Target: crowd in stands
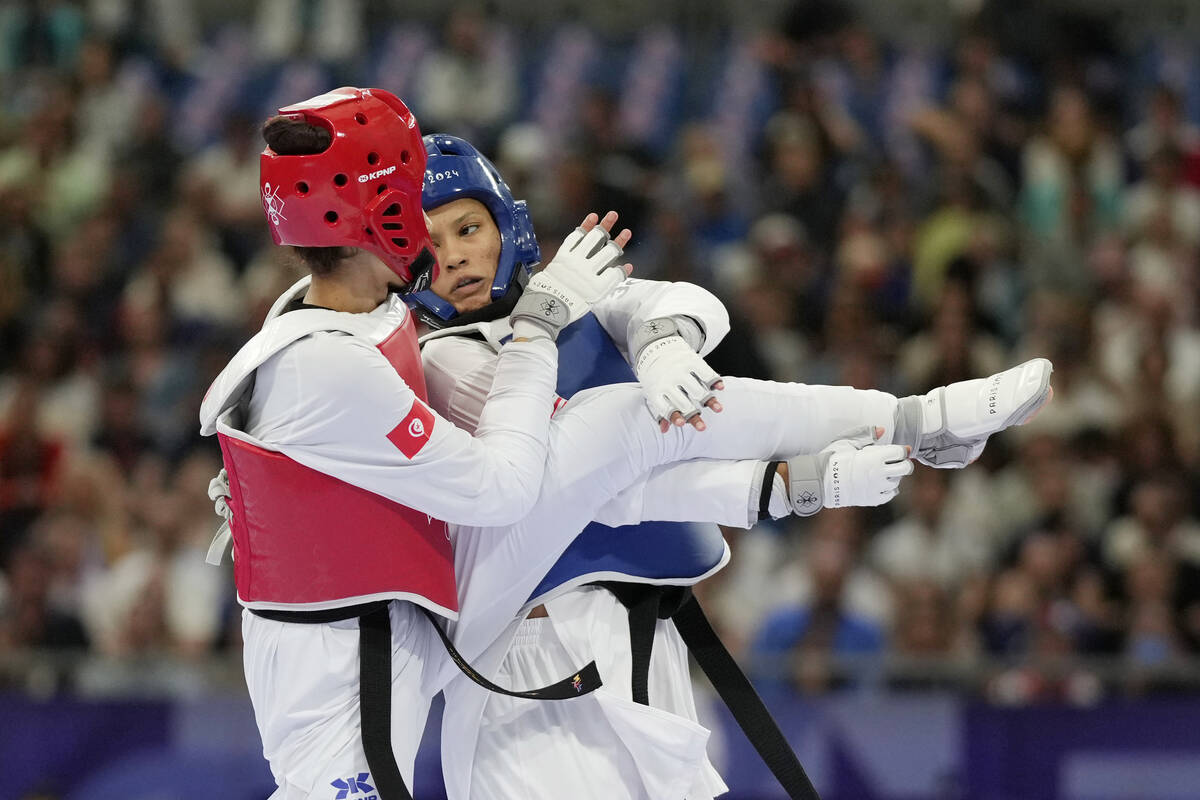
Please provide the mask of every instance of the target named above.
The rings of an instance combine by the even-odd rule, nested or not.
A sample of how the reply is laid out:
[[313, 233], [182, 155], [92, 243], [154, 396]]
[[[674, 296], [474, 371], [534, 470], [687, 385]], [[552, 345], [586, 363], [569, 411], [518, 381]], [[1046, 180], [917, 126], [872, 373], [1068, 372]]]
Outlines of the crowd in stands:
[[1200, 660], [1200, 59], [1166, 35], [1141, 49], [1113, 41], [1084, 18], [1042, 19], [1037, 37], [999, 22], [1006, 4], [987, 2], [936, 47], [905, 45], [829, 0], [798, 1], [773, 27], [723, 34], [657, 27], [610, 39], [569, 25], [528, 34], [475, 6], [459, 7], [440, 28], [411, 22], [379, 31], [363, 22], [365, 2], [262, 1], [242, 24], [209, 26], [188, 15], [188, 3], [17, 3], [0, 10], [0, 656], [35, 649], [85, 650], [107, 657], [199, 659], [238, 652], [240, 627], [230, 571], [203, 563], [217, 521], [204, 489], [221, 464], [216, 442], [198, 437], [197, 408], [210, 381], [299, 271], [266, 234], [257, 183], [258, 125], [277, 106], [344, 84], [385, 86], [409, 100], [425, 130], [463, 134], [484, 146], [531, 209], [545, 258], [586, 211], [616, 209], [635, 234], [629, 253], [639, 277], [696, 282], [716, 292], [732, 311], [733, 331], [710, 360], [721, 373], [917, 393], [1043, 355], [1054, 361], [1054, 400], [1032, 424], [994, 438], [977, 464], [956, 473], [918, 467], [895, 502], [879, 509], [845, 509], [729, 533], [733, 563], [698, 590], [726, 641], [759, 682], [814, 692], [869, 684], [962, 685], [951, 667], [986, 663], [965, 684], [1005, 703], [1049, 698], [1088, 702], [1112, 692], [1168, 690]]

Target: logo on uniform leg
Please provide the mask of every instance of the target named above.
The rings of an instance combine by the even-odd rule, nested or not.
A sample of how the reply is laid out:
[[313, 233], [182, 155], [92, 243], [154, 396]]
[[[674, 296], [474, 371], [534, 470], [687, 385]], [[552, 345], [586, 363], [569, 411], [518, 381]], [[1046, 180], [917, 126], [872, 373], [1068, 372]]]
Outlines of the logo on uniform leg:
[[332, 781], [330, 785], [339, 790], [333, 800], [344, 800], [350, 796], [359, 794], [368, 795], [360, 800], [376, 800], [377, 796], [373, 794], [376, 790], [367, 782], [370, 776], [368, 772], [360, 772], [357, 776]]
[[434, 417], [432, 411], [419, 399], [414, 399], [412, 408], [407, 416], [393, 429], [387, 434], [387, 438], [410, 459], [414, 458], [421, 450], [429, 440], [434, 426]]

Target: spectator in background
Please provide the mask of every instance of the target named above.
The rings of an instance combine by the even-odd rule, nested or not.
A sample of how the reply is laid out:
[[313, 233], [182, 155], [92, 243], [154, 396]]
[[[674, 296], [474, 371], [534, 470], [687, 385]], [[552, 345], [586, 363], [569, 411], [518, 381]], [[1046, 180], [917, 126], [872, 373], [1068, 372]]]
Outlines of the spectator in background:
[[862, 585], [868, 579], [861, 575], [855, 576], [855, 553], [860, 532], [857, 514], [845, 515], [839, 510], [825, 512], [814, 521], [816, 526], [803, 558], [803, 598], [797, 605], [776, 609], [766, 617], [750, 652], [751, 663], [757, 665], [756, 681], [761, 685], [791, 684], [807, 692], [820, 692], [843, 682], [838, 657], [877, 655], [885, 644], [884, 629], [879, 621], [855, 609], [852, 595], [856, 592], [876, 593], [877, 588]]
[[41, 394], [38, 384], [28, 378], [17, 385], [0, 429], [0, 565], [4, 564], [10, 552], [23, 543], [32, 522], [49, 507], [55, 493], [63, 459], [63, 442], [45, 434], [38, 422], [36, 413]]
[[301, 55], [332, 63], [344, 62], [359, 56], [363, 48], [363, 26], [364, 0], [261, 0], [257, 5], [254, 30], [257, 55], [269, 62], [276, 63]]
[[[182, 155], [170, 137], [167, 128], [170, 112], [169, 99], [159, 94], [148, 93], [141, 105], [129, 137], [118, 143], [117, 163], [121, 178], [115, 189], [126, 183], [132, 192], [131, 202], [137, 207], [137, 216], [149, 219], [160, 225], [162, 215], [170, 206], [175, 193]], [[231, 181], [240, 187], [242, 194], [239, 200], [246, 203], [244, 182], [235, 181], [231, 174], [219, 174], [216, 179]], [[201, 157], [186, 172], [206, 172], [207, 160]]]
[[649, 169], [652, 162], [651, 155], [632, 143], [622, 129], [622, 117], [617, 97], [611, 92], [600, 88], [592, 88], [585, 96], [579, 112], [579, 129], [574, 146], [587, 161], [595, 165], [594, 177], [595, 187], [590, 207], [621, 209], [622, 219], [632, 230], [642, 230], [646, 226], [654, 183], [654, 173]]
[[205, 559], [212, 532], [211, 520], [212, 506], [206, 492], [207, 480], [222, 466], [215, 453], [197, 450], [185, 458], [175, 471], [167, 492], [174, 505], [174, 525], [161, 537], [166, 559], [164, 566], [164, 614], [166, 626], [177, 652], [189, 657], [202, 657], [216, 647], [222, 631], [222, 616], [232, 588], [232, 576], [229, 571], [210, 569]]
[[58, 299], [43, 306], [35, 322], [30, 325], [22, 347], [19, 370], [0, 378], [0, 417], [12, 406], [23, 386], [36, 387], [37, 401], [33, 412], [39, 430], [68, 444], [82, 444], [92, 434], [96, 422], [98, 394], [94, 373], [94, 347], [82, 325], [73, 303]]
[[749, 229], [746, 211], [735, 204], [732, 194], [734, 188], [731, 173], [732, 166], [726, 156], [720, 132], [716, 125], [692, 124], [682, 130], [679, 137], [680, 181], [668, 190], [677, 191], [694, 238], [707, 257], [711, 249], [743, 238]]
[[1190, 513], [1186, 484], [1176, 472], [1148, 474], [1134, 485], [1130, 498], [1130, 514], [1113, 521], [1104, 533], [1103, 552], [1106, 563], [1113, 569], [1124, 571], [1146, 553], [1158, 553], [1191, 568], [1200, 569], [1200, 523]]
[[[802, 225], [794, 218], [784, 214], [767, 214], [754, 223], [744, 244], [720, 248], [714, 255], [716, 290], [732, 299], [734, 308], [747, 317], [744, 325], [755, 332], [755, 348], [769, 363], [770, 374], [774, 380], [793, 381], [804, 373], [804, 364], [810, 353], [805, 331], [819, 329], [821, 310], [819, 278], [816, 272], [813, 253]], [[735, 336], [745, 333], [733, 330]]]
[[1033, 649], [1037, 623], [1038, 608], [1036, 586], [1031, 577], [1019, 569], [1010, 569], [996, 577], [986, 610], [980, 622], [981, 639], [986, 652], [995, 655], [1013, 656], [1027, 654]]
[[450, 11], [443, 29], [441, 47], [427, 57], [420, 69], [415, 106], [419, 110], [424, 129], [445, 131], [476, 143], [484, 150], [490, 150], [496, 141], [502, 124], [509, 118], [518, 101], [517, 75], [512, 43], [504, 26], [488, 15], [480, 3], [456, 4]]
[[893, 63], [886, 51], [886, 44], [863, 23], [853, 22], [841, 28], [836, 35], [836, 57], [822, 59], [814, 65], [814, 76], [818, 90], [825, 99], [840, 110], [838, 117], [853, 133], [844, 137], [848, 141], [855, 141], [863, 154], [881, 151], [893, 155], [888, 150], [890, 130], [888, 116], [895, 98], [892, 92]]
[[1034, 137], [1027, 143], [1023, 155], [1021, 213], [1030, 238], [1031, 262], [1035, 284], [1081, 294], [1089, 293], [1092, 287], [1090, 277], [1079, 268], [1083, 261], [1078, 255], [1091, 237], [1116, 229], [1120, 221], [1123, 175], [1119, 149], [1110, 136], [1101, 129], [1094, 117], [1089, 98], [1082, 89], [1072, 86], [1059, 86], [1051, 93], [1046, 133]]
[[914, 111], [908, 120], [913, 131], [935, 149], [935, 173], [929, 177], [934, 186], [940, 188], [943, 201], [959, 194], [967, 198], [973, 208], [988, 212], [1001, 212], [1011, 208], [1013, 200], [1012, 180], [1001, 162], [991, 155], [992, 150], [1003, 150], [994, 140], [995, 121], [994, 100], [984, 81], [971, 77], [963, 77], [950, 86], [947, 107], [926, 107]]
[[142, 304], [164, 303], [167, 311], [182, 324], [201, 328], [233, 324], [240, 317], [242, 309], [235, 291], [235, 273], [232, 262], [220, 251], [213, 231], [190, 209], [179, 206], [170, 212], [164, 220], [158, 244], [126, 287], [125, 300], [126, 304]]
[[952, 680], [948, 680], [939, 673], [938, 667], [952, 666], [965, 652], [965, 642], [953, 604], [955, 595], [931, 580], [916, 580], [897, 584], [895, 590], [896, 617], [889, 650], [899, 658], [902, 666], [907, 659], [912, 665], [895, 673], [887, 685], [895, 689], [927, 689], [953, 685]]
[[[991, 521], [998, 536], [994, 544], [996, 554], [1010, 552], [1025, 534], [1045, 524], [1048, 519], [1060, 520], [1055, 526], [1077, 531], [1082, 520], [1093, 519], [1086, 505], [1096, 497], [1079, 489], [1079, 477], [1073, 469], [1074, 452], [1065, 438], [1038, 425], [1040, 419], [1032, 423], [1038, 429], [1025, 433], [1013, 460], [998, 470], [993, 477], [984, 499]], [[1106, 510], [1101, 518], [1109, 519]], [[1106, 504], [1109, 498], [1102, 495]]]
[[1158, 552], [1143, 552], [1131, 561], [1126, 572], [1123, 589], [1128, 601], [1128, 634], [1124, 654], [1133, 668], [1151, 668], [1165, 665], [1182, 654], [1182, 647], [1173, 612], [1173, 602], [1177, 592], [1176, 581], [1176, 566], [1169, 554]]
[[49, 555], [39, 543], [31, 543], [18, 548], [10, 557], [7, 571], [7, 592], [0, 606], [0, 649], [31, 648], [82, 650], [88, 646], [88, 639], [79, 619], [53, 608], [49, 595], [52, 563]]
[[899, 355], [899, 374], [908, 390], [919, 392], [941, 384], [944, 380], [957, 381], [977, 373], [972, 370], [985, 369], [1005, 363], [1005, 349], [997, 339], [980, 329], [970, 284], [970, 267], [960, 260], [955, 278], [946, 282], [936, 303], [931, 307], [930, 322], [904, 344]]
[[1179, 93], [1166, 84], [1159, 84], [1151, 92], [1144, 117], [1125, 134], [1125, 145], [1129, 153], [1139, 166], [1144, 166], [1159, 152], [1165, 149], [1178, 151], [1186, 162], [1200, 157], [1200, 128], [1185, 118]]
[[[112, 422], [119, 433], [115, 440], [131, 445], [148, 435], [155, 453], [177, 457], [180, 447], [196, 439], [196, 431], [186, 418], [188, 408], [185, 400], [196, 397], [196, 385], [203, 377], [194, 356], [194, 348], [199, 336], [207, 335], [207, 328], [199, 326], [182, 328], [182, 319], [170, 317], [166, 309], [151, 297], [132, 296], [126, 299], [120, 310], [119, 320], [122, 349], [120, 358], [113, 359], [111, 366], [120, 379], [131, 382], [137, 393], [137, 405], [131, 410], [119, 404]], [[183, 329], [185, 345], [173, 348], [167, 327], [173, 321]]]
[[138, 120], [143, 103], [144, 83], [135, 73], [132, 61], [128, 62], [124, 74], [119, 74], [122, 68], [112, 43], [93, 36], [85, 41], [80, 51], [75, 76], [76, 92], [75, 116], [80, 147], [98, 160], [109, 161], [114, 153], [128, 140]]
[[877, 533], [868, 550], [868, 561], [882, 574], [897, 585], [923, 581], [951, 591], [990, 566], [989, 542], [985, 534], [974, 526], [971, 519], [953, 515], [948, 508], [950, 478], [946, 471], [920, 467], [902, 490], [901, 501], [906, 501], [907, 513], [899, 520]]
[[79, 221], [100, 207], [111, 184], [111, 165], [105, 153], [89, 150], [77, 135], [78, 125], [74, 112], [79, 98], [64, 83], [48, 82], [38, 93], [36, 109], [29, 117], [19, 140], [0, 152], [0, 190], [9, 188], [31, 193], [33, 223], [50, 241], [62, 241]]
[[93, 30], [118, 44], [120, 48], [141, 54], [156, 52], [167, 63], [175, 67], [186, 66], [198, 45], [200, 29], [196, 5], [189, 0], [106, 0], [88, 3], [89, 18]]
[[1094, 347], [1090, 308], [1082, 298], [1061, 293], [1036, 292], [1026, 300], [1026, 324], [1017, 347], [1018, 352], [1050, 353], [1055, 366], [1055, 402], [1047, 408], [1048, 414], [1039, 416], [1027, 433], [1050, 433], [1068, 438], [1090, 427], [1114, 432], [1121, 425], [1123, 412], [1120, 395], [1100, 370], [1093, 355]]
[[1200, 191], [1183, 181], [1183, 152], [1168, 143], [1153, 151], [1147, 160], [1145, 177], [1129, 189], [1124, 212], [1125, 225], [1129, 238], [1135, 242], [1146, 240], [1159, 244], [1175, 243], [1187, 252], [1194, 251], [1200, 241]]
[[184, 178], [190, 210], [195, 211], [205, 224], [214, 228], [224, 253], [240, 272], [248, 260], [266, 244], [260, 220], [262, 213], [257, 174], [259, 156], [262, 149], [259, 145], [255, 122], [245, 114], [233, 113], [225, 120], [221, 140], [198, 155]]
[[829, 249], [835, 244], [844, 200], [843, 193], [833, 180], [833, 174], [825, 155], [819, 128], [806, 116], [790, 111], [783, 111], [772, 117], [766, 126], [766, 146], [767, 154], [762, 191], [763, 204], [766, 209], [794, 217], [806, 232], [810, 232], [821, 249]]
[[74, 3], [13, 3], [0, 16], [0, 73], [13, 72], [20, 68], [51, 67], [65, 71], [73, 66], [86, 31], [86, 21], [83, 11]]
[[102, 389], [100, 422], [99, 430], [91, 443], [95, 449], [110, 456], [123, 471], [132, 471], [144, 455], [152, 451], [154, 443], [152, 438], [145, 429], [139, 407], [141, 400], [137, 386], [129, 375], [120, 370], [115, 370], [105, 380]]
[[[498, 166], [531, 205], [544, 240], [556, 240], [605, 195], [624, 216], [647, 209], [630, 256], [643, 276], [703, 282], [721, 293], [736, 322], [711, 362], [723, 373], [913, 390], [1037, 354], [1055, 359], [1055, 399], [1033, 423], [986, 450], [983, 464], [949, 480], [934, 523], [915, 508], [898, 521], [850, 515], [777, 534], [766, 525], [744, 534], [711, 609], [734, 651], [754, 640], [769, 609], [760, 587], [770, 580], [794, 609], [811, 611], [815, 584], [802, 536], [827, 565], [831, 527], [851, 528], [840, 610], [889, 634], [883, 652], [946, 658], [979, 650], [1011, 658], [1112, 653], [1149, 666], [1200, 652], [1200, 577], [1192, 554], [1200, 470], [1200, 130], [1176, 64], [1116, 51], [1097, 28], [1042, 3], [985, 2], [929, 46], [912, 47], [903, 31], [874, 29], [833, 0], [791, 2], [785, 24], [761, 35], [756, 47], [710, 48], [721, 23], [697, 17], [666, 32], [679, 40], [681, 77], [664, 116], [659, 162], [630, 147], [620, 122], [635, 83], [624, 35], [492, 20], [484, 3], [455, 8], [451, 19], [417, 15], [388, 31], [367, 28], [368, 13], [396, 5], [382, 0], [264, 0], [238, 21], [181, 0], [0, 3], [0, 555], [30, 547], [51, 559], [47, 609], [84, 619], [93, 651], [200, 654], [221, 648], [221, 605], [195, 555], [210, 524], [190, 475], [215, 454], [194, 441], [194, 412], [209, 381], [295, 275], [258, 226], [257, 150], [236, 110], [258, 108], [291, 81], [325, 80], [348, 68], [398, 75], [428, 94], [423, 120], [497, 144]], [[940, 544], [950, 530], [986, 550], [985, 568], [955, 582], [905, 577], [894, 561], [931, 569], [937, 562], [892, 556], [917, 528]], [[988, 690], [997, 698], [1073, 694], [1036, 671], [1007, 674]], [[744, 146], [761, 158], [731, 157], [718, 103], [741, 101]], [[165, 576], [160, 599], [133, 613], [132, 593], [155, 585], [156, 570]], [[559, 128], [529, 118], [548, 106], [570, 110]], [[894, 597], [865, 561], [895, 579]], [[434, 25], [444, 37], [425, 58]], [[138, 683], [113, 672], [107, 686]]]

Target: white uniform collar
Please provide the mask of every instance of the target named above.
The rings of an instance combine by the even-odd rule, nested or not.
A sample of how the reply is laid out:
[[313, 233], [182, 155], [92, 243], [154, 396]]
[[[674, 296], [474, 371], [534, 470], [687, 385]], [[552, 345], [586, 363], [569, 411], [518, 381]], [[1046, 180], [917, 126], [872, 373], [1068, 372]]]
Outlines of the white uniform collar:
[[200, 411], [201, 433], [206, 436], [215, 433], [217, 420], [226, 410], [237, 404], [252, 385], [255, 371], [266, 361], [297, 340], [320, 331], [341, 331], [377, 344], [387, 338], [403, 322], [410, 312], [402, 300], [393, 293], [378, 308], [366, 313], [351, 313], [322, 309], [303, 309], [287, 314], [283, 313], [287, 306], [307, 291], [312, 277], [306, 276], [294, 284], [275, 301], [267, 315], [261, 330], [247, 341], [211, 385], [202, 403]]
[[511, 337], [512, 329], [507, 316], [496, 320], [478, 322], [431, 331], [419, 337], [419, 344], [423, 345], [430, 340], [452, 336], [459, 336], [468, 335], [481, 336], [492, 348], [498, 352], [504, 341]]

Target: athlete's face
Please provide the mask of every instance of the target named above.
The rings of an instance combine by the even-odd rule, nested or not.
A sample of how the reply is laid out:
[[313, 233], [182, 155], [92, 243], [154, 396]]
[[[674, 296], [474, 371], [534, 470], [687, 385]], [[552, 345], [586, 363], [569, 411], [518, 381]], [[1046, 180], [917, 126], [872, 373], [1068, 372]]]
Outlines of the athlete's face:
[[490, 213], [482, 203], [474, 199], [462, 198], [429, 211], [429, 230], [440, 268], [438, 276], [431, 287], [435, 294], [451, 303], [458, 313], [476, 310], [492, 302], [490, 290], [497, 269], [501, 245], [500, 233]]

